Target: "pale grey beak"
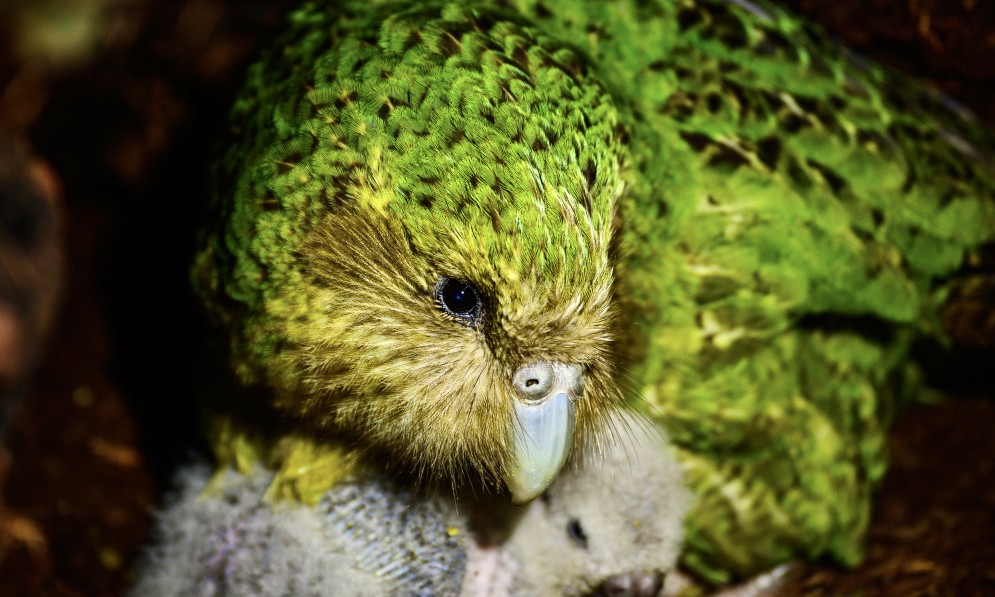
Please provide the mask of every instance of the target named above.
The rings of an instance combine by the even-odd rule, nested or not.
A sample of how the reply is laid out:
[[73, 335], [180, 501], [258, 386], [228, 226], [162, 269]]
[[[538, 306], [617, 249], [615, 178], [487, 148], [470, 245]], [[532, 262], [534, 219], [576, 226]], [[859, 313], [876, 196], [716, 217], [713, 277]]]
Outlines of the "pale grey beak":
[[580, 366], [546, 362], [536, 362], [520, 367], [515, 373], [512, 380], [516, 391], [511, 441], [514, 460], [510, 466], [505, 480], [515, 504], [527, 503], [542, 494], [555, 478], [565, 463], [572, 444], [575, 403], [582, 390], [582, 371]]

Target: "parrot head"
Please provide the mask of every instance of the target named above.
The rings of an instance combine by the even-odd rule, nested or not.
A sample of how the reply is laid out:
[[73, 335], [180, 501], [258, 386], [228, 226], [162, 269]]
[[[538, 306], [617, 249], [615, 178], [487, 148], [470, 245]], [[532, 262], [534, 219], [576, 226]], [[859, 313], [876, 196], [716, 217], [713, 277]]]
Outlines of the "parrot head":
[[270, 386], [280, 411], [321, 432], [346, 433], [408, 465], [416, 475], [456, 482], [469, 478], [507, 487], [515, 502], [530, 501], [550, 485], [576, 443], [595, 441], [606, 413], [622, 405], [617, 383], [616, 224], [625, 154], [616, 109], [576, 51], [507, 16], [449, 6], [398, 11], [368, 25], [344, 23], [344, 36], [277, 80], [245, 95], [236, 110], [237, 132], [246, 141], [226, 159], [231, 185], [227, 220], [201, 252], [196, 271], [201, 294], [231, 330], [235, 370], [244, 381]]

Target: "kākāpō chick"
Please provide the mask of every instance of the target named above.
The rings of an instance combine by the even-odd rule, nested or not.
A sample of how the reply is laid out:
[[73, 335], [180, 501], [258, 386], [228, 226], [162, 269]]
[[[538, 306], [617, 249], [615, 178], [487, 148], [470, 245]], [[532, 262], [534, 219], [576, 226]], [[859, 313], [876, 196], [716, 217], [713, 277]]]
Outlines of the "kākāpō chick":
[[466, 562], [466, 526], [442, 502], [416, 495], [382, 479], [351, 480], [341, 482], [313, 507], [287, 502], [275, 506], [264, 497], [273, 476], [262, 471], [251, 477], [230, 470], [214, 480], [212, 488], [205, 492], [211, 474], [207, 466], [191, 466], [181, 472], [177, 496], [157, 518], [156, 541], [135, 568], [136, 582], [130, 593], [135, 596], [259, 595], [263, 596], [324, 595], [457, 594]]
[[[659, 594], [667, 574], [674, 568], [683, 542], [683, 518], [692, 501], [672, 448], [658, 429], [627, 416], [623, 419], [609, 417], [612, 422], [625, 430], [595, 453], [584, 454], [576, 466], [568, 465], [544, 494], [525, 508], [488, 509], [475, 530], [478, 540], [471, 544], [464, 590], [465, 595], [603, 595], [653, 597]], [[506, 534], [487, 538], [485, 529], [496, 526], [487, 516], [507, 515]]]
[[687, 567], [714, 582], [746, 576], [792, 558], [828, 556], [848, 565], [861, 560], [872, 492], [886, 470], [885, 436], [894, 411], [913, 390], [918, 375], [909, 350], [918, 337], [945, 341], [939, 314], [946, 298], [995, 237], [992, 142], [967, 112], [948, 99], [841, 50], [805, 23], [764, 2], [702, 0], [517, 2], [308, 2], [290, 14], [290, 27], [254, 67], [233, 112], [231, 137], [219, 166], [217, 218], [196, 261], [196, 283], [214, 317], [229, 331], [234, 372], [244, 384], [260, 388], [286, 424], [259, 432], [241, 415], [245, 402], [224, 406], [216, 435], [219, 457], [247, 469], [260, 461], [277, 470], [272, 492], [313, 502], [358, 460], [385, 456], [394, 467], [445, 485], [466, 482], [506, 486], [517, 501], [532, 499], [551, 483], [573, 448], [596, 445], [613, 432], [604, 414], [624, 402], [655, 417], [670, 431], [697, 501], [688, 518]]
[[200, 595], [323, 595], [460, 595], [464, 597], [504, 595], [584, 595], [600, 590], [606, 595], [656, 596], [666, 575], [675, 566], [683, 536], [681, 523], [690, 501], [674, 453], [653, 427], [635, 425], [597, 457], [567, 468], [541, 498], [523, 506], [453, 499], [449, 493], [425, 494], [374, 471], [344, 480], [325, 494], [314, 508], [292, 503], [273, 505], [264, 498], [273, 474], [264, 472], [249, 477], [230, 470], [204, 493], [210, 475], [206, 466], [190, 467], [181, 473], [179, 493], [158, 519], [158, 543], [144, 556], [132, 594], [166, 597]]

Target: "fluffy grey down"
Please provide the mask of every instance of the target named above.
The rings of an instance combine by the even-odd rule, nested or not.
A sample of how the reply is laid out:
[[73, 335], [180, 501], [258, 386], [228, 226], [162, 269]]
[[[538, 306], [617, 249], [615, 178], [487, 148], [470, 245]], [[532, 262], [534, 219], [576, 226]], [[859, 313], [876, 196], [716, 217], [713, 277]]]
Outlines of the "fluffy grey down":
[[316, 507], [270, 503], [263, 498], [271, 476], [264, 471], [250, 477], [229, 471], [215, 490], [204, 492], [211, 473], [206, 466], [192, 466], [180, 473], [176, 498], [159, 514], [156, 541], [138, 564], [132, 596], [177, 596], [252, 595], [271, 596], [354, 595], [580, 595], [610, 588], [613, 595], [656, 595], [663, 577], [674, 568], [683, 537], [682, 521], [690, 500], [670, 448], [656, 429], [630, 419], [619, 422], [630, 430], [617, 441], [566, 469], [545, 495], [526, 506], [515, 506], [501, 502], [478, 503], [439, 496], [426, 496], [373, 475], [341, 484], [326, 495]]

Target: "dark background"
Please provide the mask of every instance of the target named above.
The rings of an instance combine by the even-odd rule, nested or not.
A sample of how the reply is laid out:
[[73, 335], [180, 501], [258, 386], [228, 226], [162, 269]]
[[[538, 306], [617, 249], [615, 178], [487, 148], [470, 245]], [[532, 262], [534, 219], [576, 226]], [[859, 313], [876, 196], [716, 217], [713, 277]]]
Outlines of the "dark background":
[[[205, 324], [188, 289], [187, 272], [204, 197], [211, 147], [243, 69], [258, 41], [274, 29], [288, 0], [0, 0], [0, 137], [19, 139], [23, 151], [51, 168], [62, 190], [58, 193], [66, 263], [61, 305], [43, 357], [37, 364], [15, 418], [3, 430], [4, 453], [0, 458], [0, 595], [119, 595], [125, 586], [129, 564], [148, 534], [150, 511], [176, 463], [188, 458], [197, 441], [195, 402]], [[939, 404], [914, 406], [901, 417], [894, 432], [892, 466], [879, 499], [866, 564], [849, 572], [827, 564], [805, 565], [783, 591], [783, 595], [995, 595], [995, 407], [991, 352], [970, 351], [933, 361], [932, 378], [944, 392]], [[995, 3], [972, 0], [796, 0], [786, 3], [813, 17], [858, 51], [928, 80], [975, 110], [988, 124], [995, 123]]]

